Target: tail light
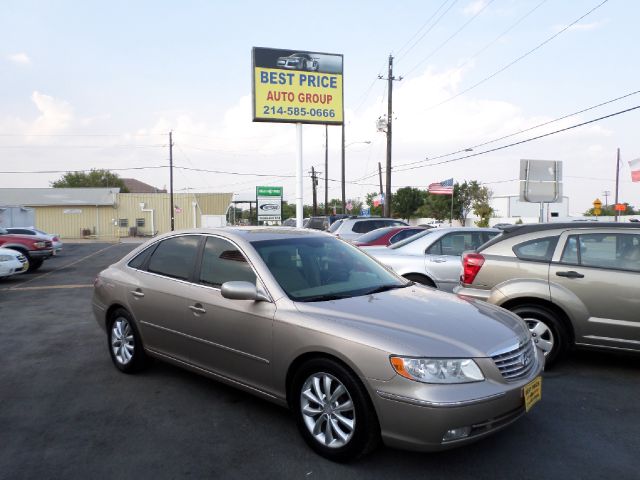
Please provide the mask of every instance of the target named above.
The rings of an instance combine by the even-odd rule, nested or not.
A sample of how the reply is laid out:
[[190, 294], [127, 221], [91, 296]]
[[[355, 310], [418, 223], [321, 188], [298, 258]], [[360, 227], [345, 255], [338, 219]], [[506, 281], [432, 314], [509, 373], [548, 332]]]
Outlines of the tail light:
[[478, 253], [465, 253], [462, 258], [463, 272], [461, 280], [463, 284], [472, 284], [485, 261], [484, 256]]

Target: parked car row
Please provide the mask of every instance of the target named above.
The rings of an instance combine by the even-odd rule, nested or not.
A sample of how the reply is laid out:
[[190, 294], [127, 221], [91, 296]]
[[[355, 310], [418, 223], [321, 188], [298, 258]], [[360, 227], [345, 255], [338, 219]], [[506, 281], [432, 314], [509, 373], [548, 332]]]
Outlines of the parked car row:
[[[20, 273], [27, 271], [31, 272], [40, 268], [45, 260], [62, 250], [62, 243], [57, 235], [51, 235], [31, 227], [5, 228], [0, 227], [0, 246], [4, 252], [0, 256], [4, 260], [0, 260], [0, 264], [4, 264], [0, 267], [0, 277], [4, 277]], [[16, 262], [16, 259], [20, 263], [20, 267]], [[9, 249], [9, 253], [4, 251]]]

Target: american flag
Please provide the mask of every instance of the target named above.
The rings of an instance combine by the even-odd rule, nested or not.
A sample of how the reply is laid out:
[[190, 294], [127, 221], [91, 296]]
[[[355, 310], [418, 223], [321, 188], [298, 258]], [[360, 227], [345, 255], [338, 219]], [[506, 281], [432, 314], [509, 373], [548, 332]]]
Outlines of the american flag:
[[428, 192], [432, 194], [449, 195], [453, 195], [454, 191], [453, 178], [448, 179], [437, 183], [433, 183], [428, 186]]

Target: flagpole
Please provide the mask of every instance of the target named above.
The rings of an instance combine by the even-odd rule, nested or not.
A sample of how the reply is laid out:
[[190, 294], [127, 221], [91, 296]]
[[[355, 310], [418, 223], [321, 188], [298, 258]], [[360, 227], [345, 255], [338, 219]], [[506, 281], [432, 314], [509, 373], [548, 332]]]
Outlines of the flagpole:
[[453, 186], [453, 190], [451, 194], [451, 201], [450, 220], [450, 225], [452, 228], [453, 210], [453, 203], [455, 188], [455, 186]]

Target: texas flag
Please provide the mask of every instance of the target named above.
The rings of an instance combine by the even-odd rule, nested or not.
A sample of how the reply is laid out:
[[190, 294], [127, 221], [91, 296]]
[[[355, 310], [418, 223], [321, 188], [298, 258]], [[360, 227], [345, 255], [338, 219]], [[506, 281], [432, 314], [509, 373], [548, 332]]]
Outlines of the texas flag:
[[632, 182], [640, 182], [640, 158], [636, 159], [628, 162], [630, 167], [631, 173]]

